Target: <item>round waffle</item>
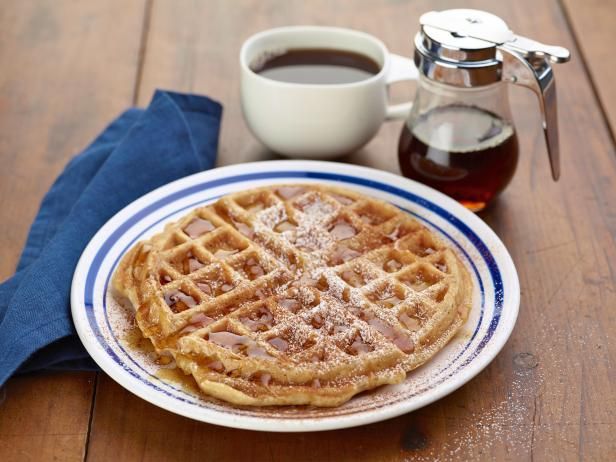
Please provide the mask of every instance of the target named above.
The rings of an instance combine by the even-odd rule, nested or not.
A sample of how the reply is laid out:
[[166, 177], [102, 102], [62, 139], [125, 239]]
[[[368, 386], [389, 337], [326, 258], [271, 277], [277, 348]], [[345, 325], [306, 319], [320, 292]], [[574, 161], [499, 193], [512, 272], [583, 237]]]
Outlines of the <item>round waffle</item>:
[[163, 232], [134, 246], [124, 257], [114, 275], [114, 288], [133, 303], [139, 328], [160, 354], [172, 356], [184, 372], [193, 376], [204, 393], [240, 405], [280, 405], [303, 404], [335, 407], [363, 390], [404, 381], [406, 373], [424, 363], [450, 340], [467, 318], [473, 288], [467, 271], [456, 255], [429, 230], [392, 205], [345, 189], [325, 185], [304, 184], [267, 187], [231, 194], [166, 226]]

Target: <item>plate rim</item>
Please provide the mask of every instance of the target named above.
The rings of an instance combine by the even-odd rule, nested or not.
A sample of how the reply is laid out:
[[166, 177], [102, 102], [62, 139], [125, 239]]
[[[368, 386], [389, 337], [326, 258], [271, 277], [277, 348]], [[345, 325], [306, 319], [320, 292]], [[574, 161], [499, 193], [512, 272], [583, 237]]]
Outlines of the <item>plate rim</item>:
[[[71, 289], [71, 313], [79, 338], [90, 355], [104, 372], [128, 391], [151, 403], [168, 411], [199, 421], [240, 429], [282, 432], [319, 431], [354, 427], [389, 419], [423, 407], [440, 399], [464, 385], [488, 366], [503, 348], [515, 327], [519, 311], [520, 295], [519, 279], [514, 262], [505, 246], [492, 229], [477, 216], [452, 199], [427, 186], [392, 173], [368, 167], [337, 162], [294, 160], [271, 160], [230, 165], [195, 173], [158, 187], [133, 201], [116, 213], [95, 233], [82, 253], [74, 272]], [[407, 400], [411, 405], [406, 407], [403, 401], [376, 409], [338, 416], [294, 419], [242, 416], [213, 409], [207, 409], [215, 416], [226, 416], [219, 422], [191, 414], [183, 409], [174, 408], [172, 398], [131, 383], [135, 378], [125, 374], [118, 363], [106, 363], [112, 359], [103, 351], [98, 348], [87, 323], [83, 324], [85, 307], [79, 296], [83, 285], [80, 281], [88, 271], [88, 258], [108, 233], [114, 229], [114, 224], [153, 199], [165, 194], [170, 194], [192, 184], [217, 178], [229, 178], [249, 171], [270, 172], [289, 170], [311, 172], [325, 171], [333, 165], [346, 169], [342, 175], [354, 176], [384, 184], [389, 177], [395, 187], [411, 193], [443, 209], [466, 225], [474, 232], [481, 235], [481, 240], [489, 245], [492, 256], [497, 252], [502, 264], [497, 265], [508, 285], [507, 304], [509, 322], [490, 341], [491, 348], [483, 353], [471, 368], [455, 373], [459, 378], [439, 384], [436, 391]]]

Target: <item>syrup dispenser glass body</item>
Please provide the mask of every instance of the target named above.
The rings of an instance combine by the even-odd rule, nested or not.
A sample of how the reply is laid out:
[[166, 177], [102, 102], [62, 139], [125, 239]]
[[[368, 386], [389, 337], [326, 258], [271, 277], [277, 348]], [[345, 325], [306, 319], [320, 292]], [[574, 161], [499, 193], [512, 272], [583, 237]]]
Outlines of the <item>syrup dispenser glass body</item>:
[[518, 144], [509, 106], [507, 85], [502, 82], [471, 88], [458, 87], [438, 82], [421, 75], [411, 113], [401, 132], [398, 149], [400, 167], [404, 176], [424, 183], [451, 196], [473, 211], [481, 210], [508, 185], [515, 172], [518, 156]]

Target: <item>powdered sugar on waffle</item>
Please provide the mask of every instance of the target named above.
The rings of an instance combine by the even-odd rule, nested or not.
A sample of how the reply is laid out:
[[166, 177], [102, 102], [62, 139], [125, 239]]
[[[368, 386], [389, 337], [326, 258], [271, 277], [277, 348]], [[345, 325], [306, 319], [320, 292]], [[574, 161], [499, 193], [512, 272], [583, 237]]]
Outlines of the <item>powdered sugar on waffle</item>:
[[258, 220], [255, 221], [255, 226], [256, 230], [259, 230], [259, 225], [262, 225], [267, 229], [271, 230], [279, 223], [283, 222], [288, 219], [285, 207], [283, 203], [278, 203], [259, 212], [256, 216]]

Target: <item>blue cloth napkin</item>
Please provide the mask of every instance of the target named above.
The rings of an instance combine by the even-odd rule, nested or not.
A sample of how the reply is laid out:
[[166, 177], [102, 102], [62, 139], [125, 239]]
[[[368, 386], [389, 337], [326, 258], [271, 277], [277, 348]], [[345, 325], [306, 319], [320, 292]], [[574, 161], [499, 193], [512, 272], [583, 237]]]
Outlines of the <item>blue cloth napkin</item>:
[[13, 373], [44, 369], [89, 369], [95, 367], [76, 335], [71, 317], [69, 296], [74, 269], [83, 250], [91, 238], [106, 221], [122, 208], [140, 196], [168, 182], [215, 166], [222, 106], [207, 97], [157, 91], [147, 109], [129, 109], [114, 121], [81, 153], [71, 160], [45, 197], [33, 224], [15, 274], [0, 285], [0, 387]]

